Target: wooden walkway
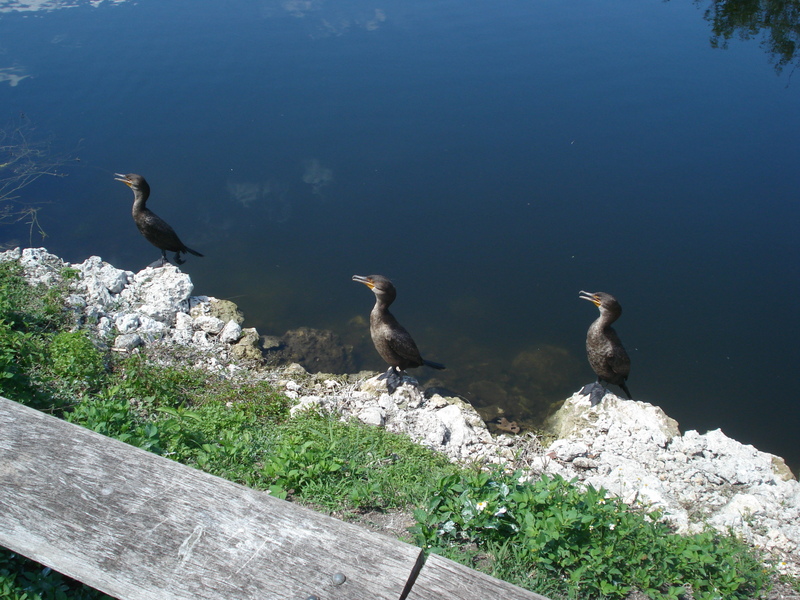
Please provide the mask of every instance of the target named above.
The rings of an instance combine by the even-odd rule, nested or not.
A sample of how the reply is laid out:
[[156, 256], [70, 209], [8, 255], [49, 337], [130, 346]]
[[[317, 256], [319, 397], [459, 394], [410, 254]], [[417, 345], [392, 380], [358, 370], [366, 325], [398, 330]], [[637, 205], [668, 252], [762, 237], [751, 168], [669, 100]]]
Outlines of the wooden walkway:
[[548, 600], [435, 555], [424, 561], [419, 548], [312, 511], [144, 451], [0, 397], [0, 544], [121, 600], [294, 600], [357, 600], [441, 600]]

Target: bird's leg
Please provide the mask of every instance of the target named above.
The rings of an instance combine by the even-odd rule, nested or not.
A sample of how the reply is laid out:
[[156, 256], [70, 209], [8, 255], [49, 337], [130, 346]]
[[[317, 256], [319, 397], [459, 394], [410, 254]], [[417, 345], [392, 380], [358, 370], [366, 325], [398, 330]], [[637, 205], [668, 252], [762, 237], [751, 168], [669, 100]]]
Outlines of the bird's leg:
[[180, 251], [175, 253], [175, 263], [178, 265], [180, 265], [184, 263], [185, 262], [182, 258], [181, 260]]

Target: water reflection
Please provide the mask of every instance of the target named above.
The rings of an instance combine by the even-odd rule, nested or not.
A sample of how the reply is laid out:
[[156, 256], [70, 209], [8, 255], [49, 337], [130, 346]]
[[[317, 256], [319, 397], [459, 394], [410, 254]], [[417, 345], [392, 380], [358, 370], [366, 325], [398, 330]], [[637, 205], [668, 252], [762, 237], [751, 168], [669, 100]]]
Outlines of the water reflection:
[[0, 82], [7, 81], [11, 87], [15, 87], [23, 80], [31, 76], [25, 73], [23, 67], [13, 66], [11, 67], [0, 68]]
[[[272, 178], [260, 181], [253, 180], [229, 179], [226, 184], [228, 199], [248, 211], [257, 212], [268, 221], [280, 224], [288, 222], [293, 216], [295, 201], [308, 197], [307, 191], [300, 189], [297, 180], [284, 179]], [[317, 158], [303, 160], [301, 181], [310, 189], [312, 195], [318, 200], [326, 200], [325, 190], [334, 180], [334, 170], [326, 166]], [[251, 214], [249, 221], [253, 223]]]
[[793, 0], [713, 0], [711, 4], [705, 11], [704, 16], [712, 24], [712, 34], [711, 43], [713, 47], [726, 48], [731, 38], [750, 39], [760, 34], [763, 38], [761, 46], [773, 56], [778, 71], [794, 61], [800, 44], [800, 2]]
[[252, 209], [259, 210], [269, 221], [277, 223], [285, 223], [292, 217], [292, 207], [289, 197], [289, 190], [288, 185], [269, 180], [262, 182], [248, 182], [228, 181], [227, 188], [229, 199], [239, 204], [245, 209]]
[[305, 160], [305, 169], [303, 177], [303, 182], [311, 186], [313, 194], [321, 198], [323, 197], [322, 190], [330, 184], [333, 180], [333, 170], [322, 165], [318, 159]]
[[95, 8], [104, 4], [120, 4], [128, 0], [29, 0], [25, 1], [19, 0], [11, 0], [0, 5], [0, 13], [9, 12], [35, 12], [39, 11], [46, 12], [67, 8], [73, 8], [81, 6], [90, 6]]
[[338, 2], [330, 3], [323, 0], [284, 0], [284, 1], [266, 3], [261, 10], [264, 17], [288, 16], [307, 20], [309, 35], [313, 40], [333, 36], [339, 36], [358, 30], [374, 31], [380, 28], [387, 20], [386, 11], [368, 4], [362, 7], [357, 7], [352, 4], [344, 5]]
[[[43, 177], [64, 177], [63, 166], [72, 161], [65, 156], [56, 155], [51, 151], [52, 140], [38, 132], [34, 124], [23, 114], [0, 129], [0, 224], [10, 224], [24, 222], [29, 226], [29, 244], [33, 241], [34, 232], [44, 237], [37, 216], [39, 208], [32, 202], [23, 198], [23, 190], [27, 187]], [[6, 240], [7, 248], [20, 243], [18, 240]]]

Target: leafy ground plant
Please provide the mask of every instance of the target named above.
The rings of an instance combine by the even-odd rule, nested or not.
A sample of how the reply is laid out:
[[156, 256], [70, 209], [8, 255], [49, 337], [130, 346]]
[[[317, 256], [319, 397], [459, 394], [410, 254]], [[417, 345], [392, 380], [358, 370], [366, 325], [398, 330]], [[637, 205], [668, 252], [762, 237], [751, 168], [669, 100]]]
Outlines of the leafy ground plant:
[[62, 575], [24, 557], [0, 547], [0, 598], [7, 600], [113, 600], [111, 597]]
[[[562, 582], [562, 594], [580, 593], [580, 597], [622, 599], [636, 588], [654, 600], [689, 598], [696, 600], [741, 599], [756, 597], [768, 584], [769, 575], [751, 549], [737, 538], [710, 531], [690, 536], [677, 535], [662, 519], [659, 512], [626, 504], [603, 489], [583, 488], [558, 476], [529, 481], [524, 475], [494, 471], [450, 476], [440, 480], [439, 491], [424, 508], [414, 512], [417, 522], [414, 531], [417, 542], [429, 549], [457, 559], [460, 549], [476, 549], [482, 553], [471, 552], [473, 563], [477, 556], [500, 576], [536, 590], [544, 579]], [[509, 573], [508, 563], [515, 565]]]
[[50, 287], [28, 284], [19, 265], [12, 262], [2, 262], [0, 266], [0, 393], [40, 408], [49, 408], [54, 403], [53, 388], [47, 382], [55, 383], [58, 379], [54, 373], [44, 380], [39, 375], [49, 368], [49, 355], [47, 350], [54, 337], [68, 325], [67, 311], [62, 300], [64, 288], [58, 285]]

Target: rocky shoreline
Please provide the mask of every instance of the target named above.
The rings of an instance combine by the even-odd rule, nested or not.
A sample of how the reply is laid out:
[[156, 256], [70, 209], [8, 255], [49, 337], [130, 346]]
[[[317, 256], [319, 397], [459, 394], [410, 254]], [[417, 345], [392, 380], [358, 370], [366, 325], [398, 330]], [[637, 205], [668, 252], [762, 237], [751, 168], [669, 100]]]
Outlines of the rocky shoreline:
[[29, 281], [53, 285], [67, 278], [70, 288], [68, 303], [74, 313], [76, 325], [91, 331], [99, 342], [118, 352], [133, 352], [140, 346], [153, 345], [167, 349], [191, 348], [198, 366], [230, 374], [247, 370], [254, 376], [270, 380], [296, 402], [294, 412], [314, 405], [342, 416], [401, 433], [462, 463], [498, 464], [510, 469], [522, 469], [532, 478], [544, 473], [555, 474], [605, 489], [629, 502], [642, 502], [659, 508], [680, 531], [691, 532], [709, 526], [739, 534], [750, 543], [769, 551], [781, 572], [800, 578], [800, 485], [781, 458], [740, 443], [717, 430], [701, 434], [695, 431], [680, 432], [678, 424], [655, 405], [622, 399], [610, 393], [595, 407], [588, 398], [575, 393], [549, 421], [547, 443], [530, 433], [492, 435], [474, 408], [460, 399], [422, 391], [411, 376], [391, 395], [373, 372], [350, 375], [310, 375], [301, 365], [269, 366], [271, 354], [281, 347], [274, 338], [261, 338], [254, 328], [242, 328], [243, 317], [232, 302], [193, 294], [191, 278], [172, 265], [136, 273], [120, 270], [94, 256], [79, 264], [70, 264], [40, 248], [0, 252], [0, 261], [19, 261]]

